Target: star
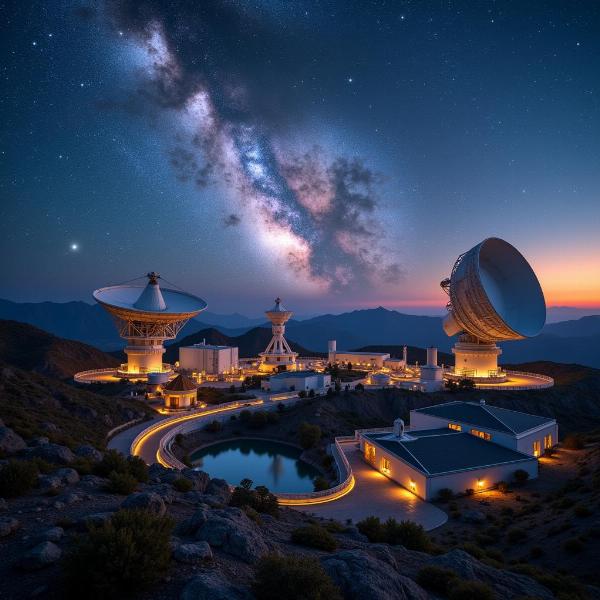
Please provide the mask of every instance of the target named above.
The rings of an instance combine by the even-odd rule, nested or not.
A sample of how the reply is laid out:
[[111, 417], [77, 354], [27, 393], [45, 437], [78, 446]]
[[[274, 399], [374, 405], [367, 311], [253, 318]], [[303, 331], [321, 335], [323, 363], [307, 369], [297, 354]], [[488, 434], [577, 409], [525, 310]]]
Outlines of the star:
[[70, 244], [70, 250], [73, 252], [75, 252], [79, 250], [79, 244], [75, 242]]
[[347, 80], [348, 83], [353, 83], [353, 79], [352, 77], [348, 77]]

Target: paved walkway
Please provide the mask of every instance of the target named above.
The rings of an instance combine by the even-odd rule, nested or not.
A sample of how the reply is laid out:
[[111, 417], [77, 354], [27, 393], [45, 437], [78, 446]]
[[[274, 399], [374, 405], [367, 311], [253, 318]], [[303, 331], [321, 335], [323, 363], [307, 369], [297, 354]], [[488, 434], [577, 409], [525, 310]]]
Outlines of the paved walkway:
[[[117, 434], [109, 440], [107, 445], [109, 449], [115, 449], [126, 455], [130, 455], [130, 448], [133, 441], [140, 432], [157, 422], [166, 418], [166, 415], [157, 415], [152, 419], [135, 425]], [[160, 439], [166, 432], [161, 431], [155, 444], [147, 447], [147, 452], [141, 457], [149, 464], [156, 462], [156, 453]]]
[[369, 516], [376, 516], [383, 520], [392, 517], [398, 520], [409, 520], [420, 523], [427, 531], [438, 527], [447, 521], [447, 514], [435, 506], [420, 499], [410, 492], [392, 481], [365, 463], [355, 442], [346, 442], [341, 445], [353, 471], [355, 479], [355, 485], [352, 491], [338, 500], [311, 506], [294, 506], [293, 508], [320, 517], [336, 519], [343, 522], [350, 518], [355, 523]]

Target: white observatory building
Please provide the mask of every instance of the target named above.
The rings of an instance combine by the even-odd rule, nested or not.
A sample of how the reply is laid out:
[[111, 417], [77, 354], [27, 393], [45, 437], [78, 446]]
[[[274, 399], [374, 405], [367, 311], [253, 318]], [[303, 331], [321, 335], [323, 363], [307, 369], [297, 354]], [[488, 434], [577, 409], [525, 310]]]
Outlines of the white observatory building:
[[455, 263], [450, 277], [440, 283], [451, 299], [446, 306], [449, 312], [443, 323], [444, 330], [448, 336], [460, 334], [452, 350], [455, 357], [455, 370], [445, 373], [449, 378], [472, 378], [476, 384], [501, 384], [507, 380], [507, 373], [498, 368], [498, 357], [502, 352], [495, 342], [528, 338], [538, 335], [545, 323], [546, 309], [542, 289], [534, 272], [524, 257], [510, 244], [500, 238], [487, 238], [467, 252], [459, 256]]
[[146, 379], [149, 373], [164, 374], [165, 382], [173, 372], [171, 365], [163, 364], [164, 341], [175, 338], [186, 322], [206, 308], [207, 304], [204, 300], [182, 291], [160, 287], [158, 273], [152, 272], [147, 274], [148, 282], [144, 285], [127, 284], [107, 287], [96, 290], [93, 295], [97, 302], [112, 315], [120, 335], [128, 342], [124, 350], [127, 356], [127, 362], [118, 369], [114, 376], [132, 379]]
[[296, 370], [296, 363], [297, 353], [293, 352], [284, 336], [285, 332], [285, 323], [292, 317], [293, 312], [288, 310], [283, 306], [279, 297], [275, 299], [275, 304], [271, 310], [264, 312], [272, 324], [272, 330], [273, 336], [265, 351], [259, 354], [260, 360], [260, 365], [259, 370], [265, 372], [270, 372], [280, 370]]

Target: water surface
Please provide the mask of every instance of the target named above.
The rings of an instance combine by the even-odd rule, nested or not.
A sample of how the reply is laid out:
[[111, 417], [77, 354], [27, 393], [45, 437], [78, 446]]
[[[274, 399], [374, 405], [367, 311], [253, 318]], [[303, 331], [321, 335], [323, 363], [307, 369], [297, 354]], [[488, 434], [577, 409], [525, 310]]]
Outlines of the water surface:
[[191, 456], [194, 467], [207, 472], [210, 476], [224, 479], [232, 485], [238, 485], [243, 478], [252, 479], [254, 486], [263, 485], [273, 492], [301, 493], [313, 491], [313, 480], [321, 474], [316, 468], [300, 459], [301, 449], [276, 441], [252, 439], [237, 439], [228, 441], [219, 442], [195, 451]]

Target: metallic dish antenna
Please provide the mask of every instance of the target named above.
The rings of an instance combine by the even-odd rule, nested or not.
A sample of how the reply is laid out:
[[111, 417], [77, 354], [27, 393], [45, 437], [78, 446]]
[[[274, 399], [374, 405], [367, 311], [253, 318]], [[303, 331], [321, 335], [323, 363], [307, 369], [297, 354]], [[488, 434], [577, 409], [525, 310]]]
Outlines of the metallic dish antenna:
[[458, 257], [449, 277], [440, 283], [450, 298], [447, 307], [449, 311], [443, 322], [444, 331], [450, 336], [462, 334], [452, 351], [456, 356], [455, 374], [476, 378], [501, 377], [497, 364], [497, 357], [501, 352], [494, 342], [523, 339], [536, 336], [543, 328], [546, 318], [546, 308], [543, 292], [534, 271], [519, 251], [509, 243], [499, 238], [488, 238]]

